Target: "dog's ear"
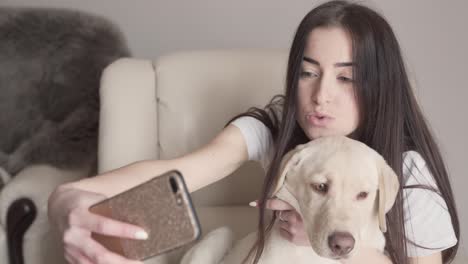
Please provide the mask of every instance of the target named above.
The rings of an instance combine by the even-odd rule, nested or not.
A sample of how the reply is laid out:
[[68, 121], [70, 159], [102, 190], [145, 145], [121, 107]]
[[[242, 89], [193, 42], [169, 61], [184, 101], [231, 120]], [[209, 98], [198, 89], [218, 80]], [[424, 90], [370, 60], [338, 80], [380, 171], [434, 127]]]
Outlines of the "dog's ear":
[[[312, 140], [307, 143], [298, 145], [292, 150], [285, 154], [281, 162], [279, 171], [275, 185], [273, 189], [272, 196], [274, 196], [283, 185], [286, 178], [288, 172], [295, 167], [299, 165], [301, 161], [314, 154], [320, 150], [325, 152], [324, 146], [328, 146], [328, 149], [332, 149], [336, 148], [336, 145], [330, 145], [330, 142], [335, 142], [336, 139], [329, 137], [323, 137], [318, 139]], [[305, 151], [303, 150], [308, 149]]]
[[379, 185], [378, 200], [379, 204], [378, 207], [378, 211], [379, 225], [382, 232], [387, 232], [386, 214], [392, 207], [394, 203], [400, 187], [397, 175], [389, 165], [385, 161], [382, 157], [380, 157], [379, 166]]
[[281, 162], [279, 172], [279, 176], [276, 178], [277, 180], [273, 189], [272, 196], [273, 196], [280, 190], [284, 183], [287, 174], [293, 167], [298, 165], [301, 161], [301, 157], [300, 152], [305, 148], [307, 144], [302, 144], [304, 145], [299, 145], [295, 148], [287, 153], [283, 158]]

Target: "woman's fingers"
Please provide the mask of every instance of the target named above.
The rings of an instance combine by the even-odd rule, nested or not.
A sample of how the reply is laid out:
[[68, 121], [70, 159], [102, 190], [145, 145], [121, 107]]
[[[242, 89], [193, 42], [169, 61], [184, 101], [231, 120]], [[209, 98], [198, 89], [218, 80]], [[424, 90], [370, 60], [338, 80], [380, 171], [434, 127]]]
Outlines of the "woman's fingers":
[[[88, 263], [85, 261], [95, 264], [107, 263], [124, 264], [142, 264], [142, 262], [134, 260], [128, 259], [119, 255], [108, 250], [103, 246], [86, 235], [84, 230], [84, 233], [79, 233], [75, 236], [80, 239], [75, 239], [70, 243], [67, 246], [65, 250], [70, 255], [71, 255], [73, 260], [79, 260], [78, 263]], [[80, 243], [76, 243], [76, 241], [80, 241]]]
[[282, 200], [275, 198], [271, 198], [273, 199], [268, 199], [266, 202], [266, 207], [267, 209], [276, 210], [294, 210], [294, 207], [293, 207], [288, 203]]
[[[272, 210], [276, 211], [279, 228], [280, 235], [285, 239], [297, 245], [306, 246], [310, 245], [308, 237], [303, 225], [302, 218], [298, 212], [288, 203], [282, 200], [275, 198], [266, 200], [266, 208]], [[256, 206], [255, 201], [249, 204], [252, 206]]]
[[[266, 209], [275, 210], [294, 210], [294, 207], [293, 207], [288, 203], [282, 200], [275, 198], [270, 198], [272, 199], [267, 199], [266, 204]], [[255, 207], [258, 206], [258, 200], [257, 200], [250, 203], [248, 204]]]
[[87, 246], [83, 247], [84, 254], [90, 258], [94, 263], [98, 264], [105, 263], [128, 264], [142, 264], [142, 262], [125, 258], [125, 257], [109, 251], [100, 244], [92, 239], [88, 238], [87, 241]]
[[310, 244], [309, 239], [302, 226], [296, 225], [291, 224], [286, 222], [279, 222], [279, 231], [281, 236], [285, 239], [297, 245], [302, 246], [310, 246]]
[[86, 210], [81, 210], [78, 212], [74, 212], [70, 214], [70, 226], [78, 227], [92, 232], [110, 236], [120, 237], [134, 239], [139, 239], [143, 240], [148, 238], [147, 232], [142, 228], [138, 226], [119, 221], [92, 213]]
[[301, 223], [302, 221], [302, 220], [299, 214], [294, 210], [285, 210], [281, 211], [277, 211], [277, 219], [281, 220], [282, 222], [286, 222], [290, 224], [294, 225], [297, 223]]
[[287, 222], [284, 222], [280, 221], [279, 225], [280, 229], [282, 229], [288, 232], [291, 236], [295, 236], [297, 232], [296, 228], [294, 226]]
[[[302, 222], [302, 219], [300, 215], [295, 209], [295, 208], [288, 203], [280, 199], [274, 198], [270, 199], [267, 199], [266, 204], [266, 209], [274, 210], [276, 211], [280, 211], [277, 213], [281, 214], [281, 220], [288, 222], [292, 224], [295, 224], [299, 222]], [[251, 204], [255, 203], [255, 207], [257, 202], [258, 201], [256, 201], [249, 203]]]
[[279, 231], [281, 236], [287, 240], [291, 242], [292, 242], [293, 238], [293, 235], [286, 230], [287, 229], [280, 228]]
[[89, 207], [106, 198], [103, 194], [95, 193], [64, 186], [54, 191], [51, 198], [49, 198], [48, 209], [49, 217], [62, 234], [64, 253], [66, 260], [70, 263], [101, 264], [101, 263], [132, 264], [143, 263], [138, 261], [128, 259], [108, 250], [96, 241], [92, 239], [91, 235], [93, 232], [105, 235], [133, 239], [147, 239], [148, 236], [143, 228], [92, 213], [89, 211]]
[[65, 248], [65, 259], [66, 259], [68, 263], [75, 264], [75, 263], [86, 264], [93, 264], [90, 259], [83, 255], [76, 247], [69, 246]]
[[[301, 216], [297, 213], [294, 207], [293, 207], [288, 203], [280, 199], [274, 198], [266, 200], [266, 209], [274, 210], [276, 211], [280, 211], [281, 216], [281, 220], [294, 224], [298, 222], [302, 222]], [[257, 201], [252, 201], [254, 202], [248, 203], [252, 206], [257, 206]]]
[[297, 245], [306, 246], [310, 245], [309, 239], [307, 234], [305, 231], [301, 216], [294, 210], [284, 210], [282, 211], [276, 211], [278, 221], [277, 224], [279, 228], [280, 235], [285, 239]]

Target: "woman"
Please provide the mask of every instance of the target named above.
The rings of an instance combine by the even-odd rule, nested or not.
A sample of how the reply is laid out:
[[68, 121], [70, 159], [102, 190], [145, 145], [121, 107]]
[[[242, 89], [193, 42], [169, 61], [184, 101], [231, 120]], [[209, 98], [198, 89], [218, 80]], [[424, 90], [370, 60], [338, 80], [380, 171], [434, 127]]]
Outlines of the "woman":
[[[316, 7], [306, 15], [298, 27], [290, 51], [285, 95], [277, 97], [264, 109], [254, 109], [233, 119], [209, 144], [192, 153], [172, 160], [142, 161], [87, 179], [61, 186], [54, 191], [49, 200], [50, 216], [63, 234], [65, 255], [70, 262], [95, 263], [106, 261], [113, 263], [137, 263], [111, 253], [91, 239], [90, 232], [133, 238], [145, 238], [144, 231], [137, 227], [90, 214], [87, 209], [91, 204], [129, 188], [149, 179], [154, 175], [175, 168], [184, 173], [189, 191], [194, 191], [228, 175], [249, 159], [261, 161], [268, 168], [263, 190], [258, 202], [260, 213], [258, 242], [253, 251], [257, 259], [261, 256], [265, 234], [268, 230], [265, 220], [265, 209], [277, 210], [283, 237], [299, 245], [309, 245], [299, 214], [287, 204], [277, 199], [267, 200], [276, 177], [282, 157], [295, 146], [323, 136], [345, 135], [365, 143], [381, 154], [399, 177], [402, 189], [393, 208], [387, 215], [388, 225], [386, 255], [370, 250], [364, 250], [353, 258], [341, 262], [346, 263], [416, 263], [447, 263], [456, 255], [459, 238], [459, 225], [452, 192], [443, 160], [413, 94], [406, 72], [398, 43], [390, 26], [378, 13], [366, 7], [344, 1], [331, 1]], [[437, 231], [431, 228], [437, 224]]]

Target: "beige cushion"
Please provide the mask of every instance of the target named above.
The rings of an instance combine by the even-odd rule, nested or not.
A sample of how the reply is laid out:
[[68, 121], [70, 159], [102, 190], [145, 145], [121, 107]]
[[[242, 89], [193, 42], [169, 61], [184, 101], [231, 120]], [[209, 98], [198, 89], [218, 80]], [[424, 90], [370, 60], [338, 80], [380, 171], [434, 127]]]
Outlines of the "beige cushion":
[[112, 63], [104, 70], [101, 78], [100, 95], [100, 110], [98, 150], [98, 171], [102, 172], [117, 168], [138, 160], [153, 159], [157, 158], [157, 122], [155, 86], [155, 73], [151, 61], [125, 58]]

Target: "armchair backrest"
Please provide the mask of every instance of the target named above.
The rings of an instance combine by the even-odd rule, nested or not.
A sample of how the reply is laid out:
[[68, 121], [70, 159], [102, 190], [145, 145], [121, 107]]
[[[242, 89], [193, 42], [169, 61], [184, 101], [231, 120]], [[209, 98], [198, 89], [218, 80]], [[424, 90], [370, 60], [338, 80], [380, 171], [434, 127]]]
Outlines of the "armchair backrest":
[[[136, 160], [152, 158], [169, 159], [188, 153], [209, 142], [226, 124], [232, 117], [247, 110], [252, 106], [264, 107], [275, 94], [282, 93], [284, 89], [287, 55], [285, 51], [252, 50], [238, 51], [203, 51], [183, 52], [164, 56], [152, 62], [130, 59], [117, 61], [106, 70], [102, 78], [101, 95], [101, 115], [99, 167], [101, 171], [115, 168]], [[193, 194], [195, 205], [227, 205], [246, 204], [259, 196], [264, 173], [258, 164], [248, 163], [230, 176]]]

